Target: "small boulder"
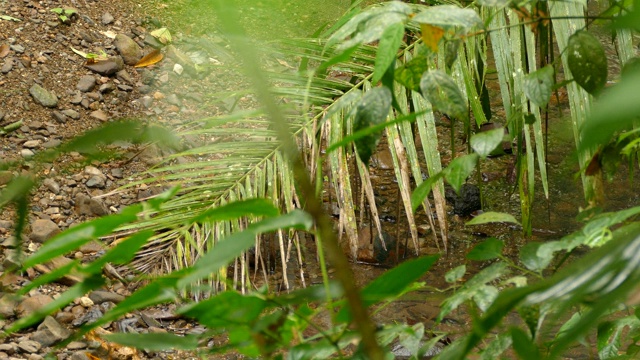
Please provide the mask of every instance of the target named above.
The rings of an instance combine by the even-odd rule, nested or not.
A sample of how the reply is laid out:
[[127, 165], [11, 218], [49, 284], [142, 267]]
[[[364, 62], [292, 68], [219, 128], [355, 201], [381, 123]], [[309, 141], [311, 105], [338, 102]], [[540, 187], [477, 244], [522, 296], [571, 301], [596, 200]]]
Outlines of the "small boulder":
[[71, 334], [71, 332], [59, 323], [51, 316], [47, 316], [42, 323], [38, 326], [38, 330], [32, 334], [31, 339], [37, 342], [44, 347], [50, 346], [60, 341], [67, 339]]
[[108, 76], [116, 73], [124, 68], [124, 64], [123, 59], [119, 56], [115, 56], [109, 58], [105, 60], [95, 62], [90, 64], [86, 64], [85, 67], [99, 74]]
[[16, 307], [15, 311], [19, 317], [26, 317], [31, 315], [53, 301], [53, 299], [50, 295], [39, 294], [26, 298], [19, 303]]
[[114, 44], [118, 52], [122, 57], [125, 64], [130, 65], [135, 65], [142, 58], [143, 54], [142, 48], [133, 40], [129, 37], [123, 34], [117, 34], [114, 41]]
[[58, 102], [58, 99], [55, 93], [47, 90], [38, 84], [34, 84], [29, 90], [31, 95], [36, 102], [43, 106], [52, 108], [57, 106]]
[[76, 90], [77, 89], [82, 92], [88, 92], [92, 91], [96, 84], [96, 80], [94, 76], [90, 75], [85, 75], [81, 77], [76, 86]]
[[60, 232], [59, 228], [53, 221], [45, 219], [38, 219], [31, 225], [32, 231], [30, 237], [34, 242], [42, 243]]

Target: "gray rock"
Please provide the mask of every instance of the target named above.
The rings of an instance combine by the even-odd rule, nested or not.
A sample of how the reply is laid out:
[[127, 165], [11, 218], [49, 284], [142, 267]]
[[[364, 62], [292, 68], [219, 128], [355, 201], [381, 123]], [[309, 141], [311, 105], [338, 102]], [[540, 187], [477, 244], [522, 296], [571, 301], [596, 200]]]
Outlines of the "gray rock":
[[43, 184], [48, 190], [57, 195], [60, 191], [60, 186], [54, 179], [48, 178], [43, 181]]
[[123, 178], [123, 172], [121, 168], [112, 168], [111, 171], [111, 175], [116, 178]]
[[24, 256], [23, 252], [12, 249], [5, 249], [5, 257], [3, 260], [2, 264], [5, 269], [17, 269], [21, 267]]
[[34, 152], [28, 149], [22, 149], [20, 152], [21, 156], [26, 159], [29, 158], [33, 157], [35, 154]]
[[25, 142], [24, 141], [23, 145], [26, 149], [27, 148], [31, 149], [36, 148], [40, 145], [41, 141], [39, 140], [29, 140]]
[[85, 349], [87, 346], [88, 345], [84, 342], [80, 341], [72, 341], [65, 347], [69, 350], [74, 350]]
[[128, 92], [133, 91], [133, 87], [129, 85], [124, 84], [120, 84], [116, 86], [118, 87], [117, 88], [122, 91]]
[[21, 45], [17, 44], [13, 44], [15, 45], [10, 45], [11, 50], [15, 51], [17, 53], [23, 53], [25, 51], [25, 47]]
[[78, 120], [80, 117], [80, 113], [72, 109], [66, 109], [62, 111], [63, 114], [75, 120]]
[[127, 36], [123, 34], [117, 34], [114, 41], [114, 44], [118, 52], [122, 57], [125, 64], [130, 65], [135, 65], [143, 56], [143, 52], [141, 47], [137, 43]]
[[66, 123], [68, 119], [66, 115], [56, 110], [52, 112], [52, 116], [58, 123], [62, 123], [62, 124]]
[[15, 310], [17, 315], [20, 317], [26, 317], [31, 315], [35, 312], [41, 309], [48, 304], [53, 301], [52, 297], [48, 295], [39, 294], [27, 298], [23, 300], [17, 305]]
[[114, 20], [114, 16], [109, 13], [110, 12], [105, 12], [102, 16], [101, 21], [103, 25], [107, 25], [112, 23]]
[[60, 232], [59, 228], [53, 221], [44, 219], [38, 219], [31, 225], [32, 231], [30, 237], [34, 242], [42, 243]]
[[18, 348], [23, 351], [31, 354], [34, 353], [38, 352], [42, 346], [37, 342], [32, 340], [23, 340], [18, 343]]
[[103, 122], [106, 122], [109, 118], [108, 114], [101, 110], [96, 110], [92, 112], [91, 111], [90, 116]]
[[81, 351], [77, 351], [72, 354], [70, 358], [70, 360], [90, 360], [90, 359], [87, 354], [86, 351], [82, 350]]
[[35, 84], [28, 90], [35, 101], [43, 106], [52, 108], [57, 106], [58, 102], [58, 99], [55, 93], [49, 91], [44, 88], [38, 84]]
[[51, 316], [47, 316], [44, 320], [38, 327], [36, 332], [32, 334], [31, 339], [32, 340], [36, 341], [44, 347], [52, 345], [58, 342], [67, 339], [71, 335], [70, 331], [60, 324]]
[[181, 102], [177, 95], [175, 94], [170, 94], [166, 99], [167, 103], [171, 104], [172, 105], [181, 106]]
[[9, 342], [11, 343], [0, 344], [0, 351], [4, 352], [10, 355], [16, 353], [18, 350], [17, 344], [13, 343], [15, 342]]
[[60, 145], [61, 144], [61, 140], [57, 139], [52, 139], [42, 144], [43, 147], [47, 149], [56, 147]]
[[104, 84], [102, 84], [99, 88], [99, 92], [102, 93], [109, 93], [115, 90], [116, 88], [115, 84], [111, 83], [112, 82], [108, 82]]
[[42, 360], [46, 359], [41, 355], [37, 354], [30, 354], [27, 360]]
[[85, 67], [99, 74], [104, 75], [110, 75], [114, 74], [123, 69], [124, 63], [120, 56], [109, 57], [107, 60], [100, 61], [90, 64], [86, 64]]
[[83, 99], [81, 95], [80, 94], [76, 94], [69, 100], [72, 104], [76, 105], [81, 103]]
[[76, 86], [76, 90], [77, 89], [82, 92], [88, 92], [92, 91], [96, 84], [96, 80], [94, 76], [90, 75], [85, 75], [81, 77]]
[[126, 70], [127, 69], [125, 69], [118, 71], [116, 74], [116, 78], [121, 81], [129, 84], [133, 84], [133, 81], [130, 75]]
[[111, 292], [102, 290], [97, 290], [89, 293], [89, 298], [96, 304], [101, 304], [105, 302], [109, 302], [118, 303], [125, 299], [125, 297], [116, 293]]
[[78, 327], [85, 324], [90, 324], [96, 321], [101, 318], [103, 314], [97, 306], [94, 306], [88, 310], [84, 315], [77, 319], [72, 322], [72, 326]]
[[14, 62], [13, 58], [7, 58], [0, 69], [0, 73], [1, 72], [5, 74], [8, 73], [12, 70]]
[[156, 49], [160, 49], [160, 48], [164, 47], [165, 44], [161, 43], [157, 38], [149, 34], [145, 34], [144, 40], [143, 41], [145, 45], [148, 45]]
[[104, 188], [106, 184], [105, 184], [105, 179], [99, 176], [93, 176], [86, 182], [86, 186], [90, 188]]
[[102, 200], [98, 199], [92, 198], [82, 193], [77, 193], [75, 200], [75, 210], [78, 215], [99, 216], [103, 215], [108, 214], [108, 210], [106, 206]]

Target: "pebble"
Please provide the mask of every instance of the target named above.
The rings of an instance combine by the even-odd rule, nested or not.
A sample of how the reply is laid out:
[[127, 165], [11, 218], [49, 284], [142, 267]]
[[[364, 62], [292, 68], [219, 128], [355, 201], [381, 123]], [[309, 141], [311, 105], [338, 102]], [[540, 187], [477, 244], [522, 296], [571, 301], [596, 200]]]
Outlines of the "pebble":
[[54, 300], [50, 295], [39, 294], [26, 298], [16, 306], [16, 312], [19, 317], [25, 317], [29, 316], [40, 309], [48, 304]]
[[115, 84], [111, 83], [113, 82], [109, 82], [104, 84], [99, 87], [99, 92], [103, 94], [105, 93], [109, 93], [115, 90], [116, 88]]
[[106, 60], [100, 61], [90, 64], [86, 64], [85, 67], [99, 74], [104, 75], [111, 75], [116, 73], [124, 68], [124, 62], [120, 56], [114, 56], [116, 57], [111, 57]]
[[71, 334], [71, 332], [63, 326], [51, 316], [47, 316], [44, 320], [38, 327], [36, 332], [32, 334], [31, 339], [37, 342], [44, 347], [50, 346], [60, 341], [67, 339]]
[[39, 140], [29, 140], [24, 143], [23, 144], [24, 147], [27, 148], [31, 149], [36, 148], [40, 145], [41, 141]]
[[141, 47], [134, 41], [129, 37], [123, 34], [117, 34], [114, 40], [114, 45], [119, 53], [122, 57], [125, 64], [129, 65], [133, 65], [137, 64], [139, 60], [143, 57], [143, 51]]
[[13, 58], [9, 58], [5, 60], [1, 68], [0, 67], [0, 72], [4, 73], [5, 74], [9, 73], [12, 70], [14, 61], [13, 62]]
[[112, 292], [101, 290], [97, 290], [89, 293], [89, 298], [96, 304], [101, 304], [107, 302], [119, 303], [125, 299], [125, 297], [121, 295]]
[[54, 179], [48, 178], [43, 181], [43, 185], [50, 191], [56, 195], [60, 193], [60, 186]]
[[66, 110], [62, 110], [62, 113], [67, 116], [75, 120], [78, 120], [80, 117], [80, 113], [72, 109], [64, 109]]
[[23, 340], [18, 343], [18, 347], [23, 351], [31, 354], [34, 353], [38, 352], [41, 348], [42, 347], [38, 342], [31, 340]]
[[94, 302], [88, 297], [84, 296], [79, 299], [79, 301], [80, 305], [86, 308], [88, 308], [94, 305]]
[[57, 122], [62, 124], [66, 123], [68, 119], [66, 115], [63, 113], [56, 110], [52, 112], [52, 116]]
[[21, 156], [26, 159], [31, 158], [34, 156], [35, 156], [35, 154], [32, 150], [28, 149], [22, 149], [20, 152]]
[[102, 16], [101, 21], [103, 25], [108, 25], [110, 24], [115, 20], [113, 14], [112, 16], [109, 12], [105, 12]]
[[91, 111], [90, 116], [103, 122], [106, 122], [109, 118], [109, 117], [104, 111], [100, 110], [96, 110], [92, 112]]

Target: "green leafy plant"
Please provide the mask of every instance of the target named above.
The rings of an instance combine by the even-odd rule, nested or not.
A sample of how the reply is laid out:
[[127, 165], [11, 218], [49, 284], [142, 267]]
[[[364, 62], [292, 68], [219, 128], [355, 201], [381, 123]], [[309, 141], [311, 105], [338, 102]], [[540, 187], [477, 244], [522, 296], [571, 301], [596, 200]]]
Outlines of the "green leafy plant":
[[72, 8], [54, 8], [49, 11], [56, 13], [58, 15], [58, 19], [63, 23], [65, 24], [69, 24], [75, 15], [76, 17], [77, 15], [77, 10]]

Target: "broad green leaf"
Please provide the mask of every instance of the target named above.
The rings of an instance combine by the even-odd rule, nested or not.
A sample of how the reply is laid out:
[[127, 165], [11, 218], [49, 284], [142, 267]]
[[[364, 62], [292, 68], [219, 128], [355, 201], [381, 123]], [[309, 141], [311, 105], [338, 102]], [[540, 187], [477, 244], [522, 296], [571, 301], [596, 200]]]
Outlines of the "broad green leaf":
[[431, 192], [432, 188], [437, 182], [440, 179], [445, 175], [444, 172], [440, 172], [436, 174], [423, 181], [412, 193], [411, 196], [411, 200], [412, 208], [414, 212], [418, 209], [424, 200], [429, 194]]
[[549, 263], [551, 259], [543, 258], [538, 255], [538, 249], [544, 244], [537, 242], [529, 242], [523, 246], [520, 250], [520, 260], [526, 268], [530, 270], [539, 272], [546, 268]]
[[495, 286], [487, 285], [482, 287], [477, 291], [473, 297], [473, 299], [476, 304], [481, 311], [486, 311], [497, 297], [499, 293], [499, 291]]
[[383, 35], [386, 29], [397, 24], [403, 24], [408, 19], [408, 15], [404, 13], [394, 12], [390, 12], [379, 16], [375, 16], [365, 23], [367, 24], [360, 29], [351, 39], [345, 41], [337, 47], [340, 50], [357, 45], [370, 43], [379, 40]]
[[133, 347], [150, 351], [175, 350], [196, 350], [199, 346], [200, 337], [193, 335], [177, 335], [169, 333], [150, 333], [146, 334], [124, 333], [115, 333], [104, 335], [105, 339], [111, 342], [117, 343], [121, 345]]
[[[392, 97], [389, 89], [385, 87], [378, 87], [372, 89], [365, 93], [358, 105], [354, 121], [353, 130], [355, 132], [381, 124], [385, 121], [391, 108]], [[354, 141], [356, 148], [358, 154], [363, 163], [368, 164], [369, 159], [375, 151], [378, 142], [381, 136], [381, 132], [377, 132], [372, 134], [358, 138]]]
[[428, 59], [423, 56], [417, 56], [395, 70], [395, 79], [397, 82], [414, 91], [420, 92], [420, 82], [423, 75], [429, 68]]
[[491, 6], [498, 7], [502, 8], [507, 6], [510, 2], [509, 0], [476, 0], [476, 4], [483, 6]]
[[205, 222], [213, 222], [230, 220], [249, 215], [270, 217], [277, 216], [279, 212], [272, 202], [266, 199], [256, 198], [258, 199], [250, 199], [242, 201], [232, 202], [219, 207], [207, 210], [190, 220], [194, 223]]
[[424, 324], [421, 322], [419, 322], [411, 327], [407, 327], [399, 334], [398, 339], [399, 343], [407, 349], [413, 356], [417, 356], [418, 352], [421, 347], [421, 342], [423, 338], [424, 334]]
[[492, 360], [499, 359], [501, 354], [511, 346], [512, 342], [510, 334], [503, 333], [496, 336], [496, 338], [492, 341], [489, 344], [481, 353], [480, 360]]
[[527, 75], [524, 80], [524, 91], [527, 98], [539, 107], [545, 107], [550, 99], [553, 91], [554, 81], [554, 69], [552, 65], [548, 65]]
[[419, 23], [424, 23], [444, 27], [463, 27], [467, 32], [476, 27], [482, 27], [483, 23], [476, 11], [470, 8], [462, 8], [452, 5], [440, 5], [438, 6], [429, 6], [423, 11], [415, 15], [412, 20]]
[[609, 321], [599, 324], [597, 334], [597, 346], [599, 359], [614, 359], [618, 357], [622, 349], [623, 335], [625, 332], [625, 328], [629, 327], [626, 331], [627, 337], [631, 334], [636, 333], [640, 326], [640, 320], [637, 316], [633, 315], [622, 318]]
[[465, 183], [467, 179], [475, 168], [478, 160], [478, 154], [472, 153], [457, 158], [452, 161], [447, 168], [443, 171], [445, 174], [445, 178], [449, 184], [453, 187], [455, 191], [459, 194], [461, 186]]
[[458, 52], [462, 43], [462, 41], [458, 39], [452, 40], [447, 40], [444, 47], [445, 57], [445, 64], [446, 68], [450, 70], [455, 62], [458, 56]]
[[466, 282], [452, 295], [443, 301], [440, 312], [435, 320], [439, 322], [447, 315], [461, 304], [477, 295], [482, 289], [486, 284], [507, 273], [508, 272], [507, 265], [501, 262], [497, 262], [482, 270]]
[[477, 133], [471, 136], [470, 143], [471, 147], [481, 158], [485, 158], [491, 154], [497, 147], [501, 145], [503, 140], [504, 134], [504, 128], [500, 127], [491, 130]]
[[475, 246], [466, 256], [467, 259], [478, 261], [484, 261], [489, 260], [500, 257], [502, 254], [502, 250], [504, 246], [504, 241], [492, 237], [487, 239], [481, 243]]
[[468, 115], [467, 102], [460, 91], [458, 87], [451, 77], [444, 72], [439, 70], [430, 70], [423, 75], [420, 82], [420, 88], [424, 97], [438, 110], [458, 119], [466, 121]]
[[578, 150], [582, 152], [594, 149], [609, 142], [615, 133], [631, 127], [640, 113], [640, 103], [637, 99], [640, 89], [640, 69], [635, 69], [628, 73], [628, 75], [622, 77], [619, 83], [604, 91], [593, 106], [590, 115], [580, 130], [580, 141]]
[[450, 283], [454, 283], [461, 279], [463, 279], [462, 278], [466, 272], [466, 265], [460, 265], [448, 271], [445, 275], [445, 280]]
[[443, 36], [445, 32], [442, 28], [428, 24], [424, 23], [420, 24], [421, 30], [421, 38], [423, 42], [432, 52], [436, 53], [438, 50], [438, 45]]
[[607, 63], [607, 58], [604, 49], [598, 39], [585, 30], [581, 30], [573, 34], [569, 39], [567, 47], [568, 65], [575, 81], [588, 92], [593, 95], [598, 94], [604, 87], [606, 83], [608, 70]]
[[542, 358], [537, 346], [533, 343], [528, 334], [525, 333], [522, 329], [513, 327], [511, 329], [511, 333], [513, 344], [514, 349], [521, 359], [526, 360], [537, 360]]
[[190, 304], [178, 309], [178, 313], [198, 320], [202, 324], [212, 329], [232, 326], [249, 325], [257, 320], [259, 316], [268, 305], [267, 301], [256, 296], [252, 295], [242, 295], [233, 291], [227, 291], [220, 294], [199, 302]]
[[466, 223], [466, 225], [476, 225], [488, 223], [499, 222], [511, 223], [516, 224], [520, 224], [511, 214], [496, 212], [485, 212], [473, 218], [473, 219]]
[[385, 29], [380, 39], [376, 55], [374, 70], [372, 77], [372, 83], [376, 84], [382, 77], [389, 67], [393, 64], [397, 57], [397, 52], [401, 45], [404, 34], [404, 23], [395, 23]]

